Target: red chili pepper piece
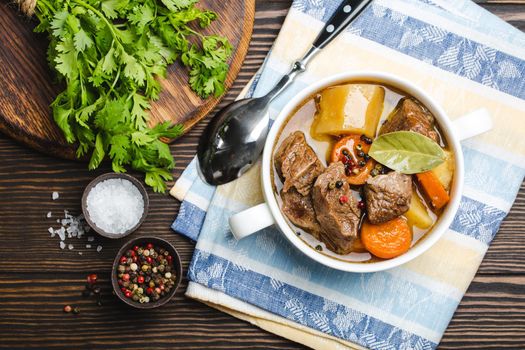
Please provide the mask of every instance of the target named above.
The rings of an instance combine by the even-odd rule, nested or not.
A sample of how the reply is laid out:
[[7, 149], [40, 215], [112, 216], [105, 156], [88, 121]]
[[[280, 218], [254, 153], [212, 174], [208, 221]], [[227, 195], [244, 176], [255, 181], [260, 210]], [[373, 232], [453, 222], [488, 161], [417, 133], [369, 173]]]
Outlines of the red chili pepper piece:
[[129, 282], [130, 276], [130, 275], [126, 273], [127, 274], [123, 274], [122, 279], [122, 280], [127, 282], [128, 280]]
[[172, 261], [172, 257], [173, 256], [169, 255], [167, 257], [166, 255], [166, 259], [170, 264]]
[[153, 288], [149, 287], [146, 289], [146, 293], [149, 295], [153, 293]]
[[127, 258], [126, 256], [122, 256], [120, 259], [120, 263], [123, 264], [127, 262]]
[[93, 284], [97, 282], [97, 275], [95, 274], [91, 274], [87, 276], [87, 281], [89, 284]]
[[139, 247], [140, 246], [135, 245], [133, 248], [134, 251], [138, 251]]
[[125, 292], [125, 295], [127, 298], [131, 298], [132, 295], [131, 290], [130, 292], [129, 290]]
[[138, 276], [137, 278], [137, 282], [141, 284], [142, 283], [144, 283], [144, 277], [142, 276]]
[[152, 258], [148, 256], [146, 259], [147, 263], [151, 264], [153, 260], [152, 259]]
[[152, 243], [148, 243], [146, 246], [147, 249], [152, 249], [153, 248], [153, 244]]
[[339, 200], [340, 204], [344, 204], [348, 202], [348, 197], [345, 195], [341, 195], [339, 198]]

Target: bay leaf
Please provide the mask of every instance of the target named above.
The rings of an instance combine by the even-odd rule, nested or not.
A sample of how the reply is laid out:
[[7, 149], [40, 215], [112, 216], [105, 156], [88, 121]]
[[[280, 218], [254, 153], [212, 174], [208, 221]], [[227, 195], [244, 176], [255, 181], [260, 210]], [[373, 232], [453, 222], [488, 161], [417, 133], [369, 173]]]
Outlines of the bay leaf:
[[382, 135], [375, 139], [369, 151], [369, 155], [379, 163], [399, 172], [406, 174], [411, 174], [420, 173], [432, 169], [445, 161], [446, 156], [441, 146], [431, 139], [418, 133], [410, 131], [397, 131]]

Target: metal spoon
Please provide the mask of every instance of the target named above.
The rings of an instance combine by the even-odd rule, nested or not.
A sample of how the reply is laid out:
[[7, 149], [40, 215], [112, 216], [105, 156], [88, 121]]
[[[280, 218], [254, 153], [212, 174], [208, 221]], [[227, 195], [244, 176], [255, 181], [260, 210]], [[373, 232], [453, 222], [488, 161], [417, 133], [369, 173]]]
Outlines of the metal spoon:
[[281, 79], [265, 96], [238, 100], [228, 105], [218, 112], [214, 118], [206, 128], [199, 142], [197, 153], [200, 174], [202, 179], [212, 185], [220, 185], [235, 180], [248, 170], [256, 161], [262, 152], [269, 129], [270, 122], [268, 110], [269, 104], [274, 99], [291, 84], [296, 76], [305, 71], [308, 63], [317, 53], [334, 39], [341, 32], [370, 4], [372, 0], [344, 0], [334, 14], [328, 21], [306, 54], [299, 60], [294, 63], [290, 72]]

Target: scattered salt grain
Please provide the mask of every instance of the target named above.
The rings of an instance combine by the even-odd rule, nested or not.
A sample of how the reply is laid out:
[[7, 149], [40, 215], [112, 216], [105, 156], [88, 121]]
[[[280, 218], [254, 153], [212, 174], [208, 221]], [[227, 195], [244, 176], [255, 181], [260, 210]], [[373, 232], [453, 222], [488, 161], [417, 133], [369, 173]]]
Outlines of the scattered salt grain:
[[55, 191], [52, 193], [52, 200], [55, 200], [59, 198], [59, 193]]
[[91, 189], [87, 197], [87, 209], [94, 224], [101, 229], [108, 233], [121, 234], [136, 226], [144, 213], [144, 200], [139, 190], [131, 181], [124, 179], [109, 179], [99, 183]]
[[92, 248], [91, 247], [91, 244], [87, 244], [84, 246], [88, 249]]
[[47, 218], [51, 218], [52, 216], [52, 212], [50, 212], [52, 211], [48, 212], [46, 216]]
[[83, 255], [83, 253], [79, 251], [78, 253], [79, 255]]
[[61, 241], [64, 241], [66, 237], [65, 236], [65, 229], [66, 228], [62, 227], [61, 228], [55, 231], [55, 233], [59, 235]]
[[87, 238], [88, 242], [93, 242], [94, 240], [94, 236], [88, 236], [88, 240]]
[[[49, 227], [48, 231], [51, 235], [51, 237], [55, 237], [57, 235], [60, 240], [59, 244], [61, 249], [63, 249], [67, 246], [69, 250], [75, 249], [74, 248], [73, 244], [66, 244], [66, 240], [73, 238], [77, 238], [78, 239], [84, 236], [88, 226], [84, 219], [82, 214], [76, 217], [70, 214], [68, 210], [64, 210], [64, 219], [57, 219], [57, 221], [60, 225], [60, 227], [56, 229]], [[93, 240], [95, 238], [90, 236]]]
[[96, 251], [99, 252], [102, 250], [102, 246], [98, 245], [100, 246], [97, 246]]

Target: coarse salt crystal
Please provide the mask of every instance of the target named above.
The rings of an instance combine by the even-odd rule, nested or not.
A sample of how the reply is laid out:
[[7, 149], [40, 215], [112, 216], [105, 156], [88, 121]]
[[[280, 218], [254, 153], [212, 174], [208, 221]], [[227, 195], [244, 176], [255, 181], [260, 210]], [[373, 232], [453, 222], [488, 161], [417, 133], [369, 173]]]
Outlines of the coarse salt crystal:
[[59, 198], [59, 193], [55, 191], [52, 193], [52, 200], [55, 200]]
[[108, 233], [121, 234], [136, 226], [144, 213], [144, 199], [136, 186], [131, 181], [124, 179], [108, 179], [99, 183], [91, 189], [87, 197], [87, 209], [94, 224], [101, 229]]
[[52, 216], [52, 212], [50, 212], [52, 211], [48, 212], [46, 216], [47, 218], [51, 218]]
[[97, 246], [96, 251], [99, 252], [102, 250], [102, 246], [98, 245], [100, 246]]
[[91, 247], [91, 244], [87, 244], [84, 246], [88, 249], [92, 248]]
[[54, 237], [55, 235], [54, 229], [51, 227], [50, 228], [49, 226], [48, 231], [51, 235], [51, 237]]
[[55, 230], [55, 233], [59, 235], [61, 241], [64, 241], [66, 237], [65, 236], [65, 231], [64, 227], [59, 228], [61, 229]]
[[78, 253], [79, 255], [83, 255], [83, 253], [79, 251]]
[[73, 250], [74, 248], [75, 247], [71, 244], [69, 244], [68, 247], [69, 250]]
[[89, 242], [93, 242], [94, 240], [94, 236], [88, 236], [88, 240]]
[[59, 243], [60, 249], [64, 249], [66, 245], [63, 241], [60, 241]]

